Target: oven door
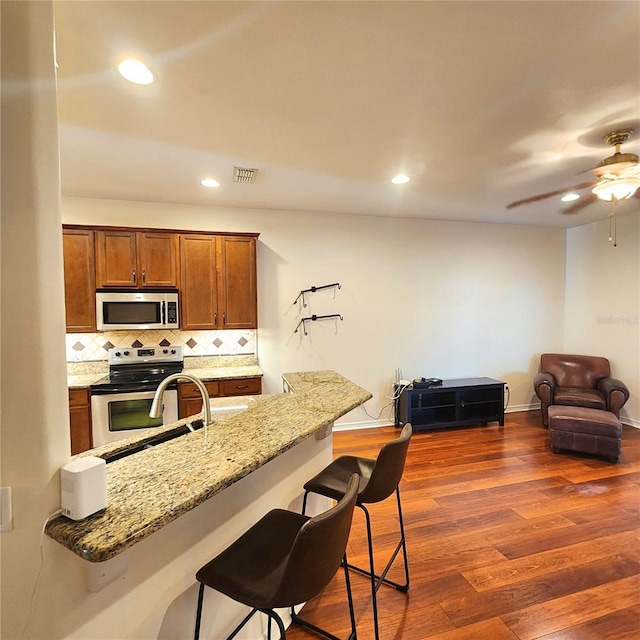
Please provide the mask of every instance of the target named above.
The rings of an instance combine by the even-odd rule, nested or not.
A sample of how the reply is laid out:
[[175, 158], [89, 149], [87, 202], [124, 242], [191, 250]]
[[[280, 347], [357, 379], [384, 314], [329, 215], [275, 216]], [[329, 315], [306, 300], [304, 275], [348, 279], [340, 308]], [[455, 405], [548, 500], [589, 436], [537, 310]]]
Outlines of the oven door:
[[153, 419], [148, 416], [155, 393], [154, 391], [133, 392], [95, 395], [91, 395], [93, 446], [97, 447], [114, 442], [135, 435], [144, 434], [153, 432], [156, 427], [178, 421], [177, 390], [166, 390], [163, 397], [163, 414], [162, 419]]

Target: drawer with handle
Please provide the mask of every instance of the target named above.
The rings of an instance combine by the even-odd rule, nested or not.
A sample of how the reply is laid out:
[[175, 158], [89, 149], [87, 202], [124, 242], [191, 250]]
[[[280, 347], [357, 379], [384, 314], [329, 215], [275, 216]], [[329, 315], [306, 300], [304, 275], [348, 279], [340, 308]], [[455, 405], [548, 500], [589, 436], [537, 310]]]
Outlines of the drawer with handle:
[[250, 378], [227, 380], [222, 380], [219, 382], [220, 388], [220, 396], [246, 395], [255, 395], [261, 393], [261, 384], [262, 380], [259, 376], [254, 378]]

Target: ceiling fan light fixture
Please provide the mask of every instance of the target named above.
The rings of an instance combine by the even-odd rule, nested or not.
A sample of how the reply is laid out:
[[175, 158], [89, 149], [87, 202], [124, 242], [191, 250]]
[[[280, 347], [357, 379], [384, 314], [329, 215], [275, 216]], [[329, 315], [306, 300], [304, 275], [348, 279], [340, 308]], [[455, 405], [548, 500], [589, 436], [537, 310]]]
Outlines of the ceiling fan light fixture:
[[611, 202], [626, 199], [632, 197], [636, 191], [640, 186], [640, 177], [632, 176], [623, 177], [605, 178], [593, 187], [592, 192], [600, 199]]
[[580, 198], [580, 195], [575, 193], [568, 193], [563, 196], [559, 199], [563, 202], [567, 202], [574, 201]]

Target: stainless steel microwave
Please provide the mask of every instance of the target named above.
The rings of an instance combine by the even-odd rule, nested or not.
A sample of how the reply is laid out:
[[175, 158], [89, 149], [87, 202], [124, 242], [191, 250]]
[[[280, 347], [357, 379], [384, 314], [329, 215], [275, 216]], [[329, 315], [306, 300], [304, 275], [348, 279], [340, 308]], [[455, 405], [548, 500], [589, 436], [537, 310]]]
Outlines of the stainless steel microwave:
[[97, 291], [96, 296], [96, 315], [97, 327], [98, 331], [123, 330], [172, 329], [179, 329], [178, 292], [106, 291]]

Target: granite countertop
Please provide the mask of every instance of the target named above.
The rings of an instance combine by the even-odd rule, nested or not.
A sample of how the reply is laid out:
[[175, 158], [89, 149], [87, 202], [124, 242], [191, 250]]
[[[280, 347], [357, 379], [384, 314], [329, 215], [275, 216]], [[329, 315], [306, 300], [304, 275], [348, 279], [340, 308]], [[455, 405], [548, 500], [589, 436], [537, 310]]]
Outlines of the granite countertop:
[[222, 367], [214, 368], [185, 368], [183, 372], [193, 375], [204, 381], [209, 381], [229, 379], [237, 379], [259, 377], [263, 377], [263, 371], [256, 365], [251, 366]]
[[[106, 466], [108, 503], [106, 509], [78, 522], [59, 515], [48, 523], [45, 532], [51, 537], [81, 557], [92, 562], [105, 561], [119, 554], [315, 433], [327, 428], [336, 420], [372, 397], [370, 393], [332, 370], [282, 374], [290, 393], [247, 397], [246, 409], [232, 415], [225, 411], [215, 412], [205, 440], [204, 428], [111, 462]], [[104, 457], [144, 442], [149, 436], [133, 436], [128, 439], [85, 452], [78, 457], [89, 455]], [[162, 433], [177, 430], [194, 417], [159, 428]], [[240, 403], [241, 398], [236, 397], [234, 403]]]

